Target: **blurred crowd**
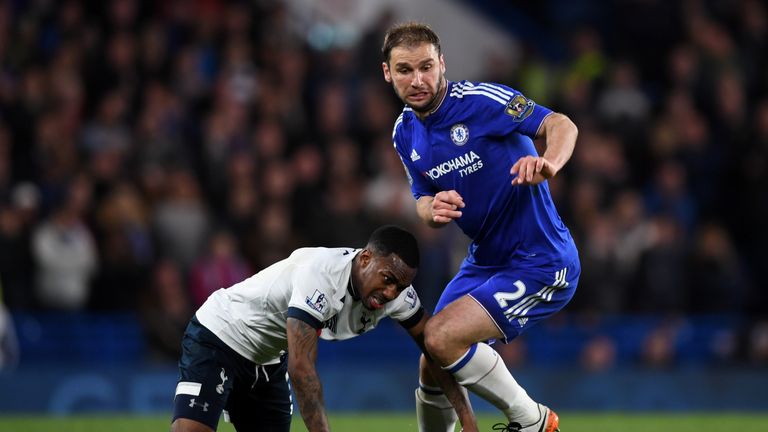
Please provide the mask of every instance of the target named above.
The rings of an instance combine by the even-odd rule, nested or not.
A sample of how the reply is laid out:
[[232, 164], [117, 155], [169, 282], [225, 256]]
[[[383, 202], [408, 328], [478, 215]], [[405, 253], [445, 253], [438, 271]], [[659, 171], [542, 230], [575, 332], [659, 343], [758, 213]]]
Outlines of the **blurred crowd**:
[[[396, 223], [412, 229], [420, 240], [423, 264], [416, 283], [427, 306], [434, 304], [467, 245], [456, 228], [431, 230], [418, 223], [404, 170], [391, 146], [392, 125], [402, 107], [382, 77], [380, 50], [383, 33], [395, 15], [387, 14], [352, 40], [314, 32], [281, 1], [164, 0], [50, 1], [0, 0], [0, 278], [3, 302], [10, 311], [138, 311], [157, 348], [173, 357], [187, 319], [213, 290], [231, 285], [303, 246], [362, 246], [371, 230], [381, 223]], [[759, 277], [768, 239], [763, 223], [768, 220], [768, 10], [760, 0], [666, 2], [624, 0], [611, 17], [587, 25], [561, 24], [565, 18], [534, 4], [521, 12], [561, 32], [562, 51], [555, 56], [523, 37], [524, 57], [516, 63], [489, 58], [485, 80], [506, 83], [539, 103], [568, 114], [581, 129], [572, 162], [550, 183], [560, 211], [580, 247], [583, 270], [579, 289], [567, 313], [737, 314], [749, 317], [742, 338], [762, 341], [761, 361], [768, 361], [768, 295]], [[452, 63], [463, 59], [447, 57], [449, 80]]]

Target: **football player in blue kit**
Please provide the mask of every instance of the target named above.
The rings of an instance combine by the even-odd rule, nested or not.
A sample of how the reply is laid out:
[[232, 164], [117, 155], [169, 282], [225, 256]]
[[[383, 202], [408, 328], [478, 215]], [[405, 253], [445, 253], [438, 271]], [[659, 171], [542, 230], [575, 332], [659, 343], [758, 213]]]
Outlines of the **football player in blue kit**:
[[[321, 383], [315, 367], [319, 339], [330, 340], [345, 340], [368, 332], [386, 317], [399, 321], [424, 352], [423, 333], [428, 317], [412, 284], [419, 262], [418, 245], [412, 234], [396, 226], [383, 226], [373, 232], [365, 248], [300, 248], [287, 258], [228, 288], [223, 288], [213, 293], [191, 319], [182, 341], [183, 350], [179, 364], [180, 375], [174, 399], [173, 432], [210, 432], [216, 430], [222, 411], [238, 431], [289, 432], [291, 422], [292, 406], [289, 376], [307, 431], [322, 432], [330, 430], [324, 406]], [[464, 421], [474, 424], [474, 417], [465, 393], [450, 375], [435, 366], [434, 371]]]
[[[438, 35], [427, 25], [419, 23], [395, 24], [386, 34], [382, 49], [384, 78], [406, 105], [394, 125], [393, 143], [406, 169], [420, 219], [434, 228], [455, 222], [472, 241], [459, 271], [445, 289], [425, 330], [425, 344], [430, 355], [462, 385], [499, 408], [508, 419], [504, 431], [557, 432], [559, 420], [553, 410], [534, 401], [510, 374], [503, 361], [486, 342], [497, 339], [508, 343], [528, 328], [563, 308], [574, 295], [580, 272], [577, 249], [552, 200], [547, 181], [557, 174], [573, 154], [578, 130], [568, 117], [537, 104], [516, 90], [502, 84], [445, 80], [446, 67]], [[417, 414], [421, 431], [453, 431], [456, 415], [422, 361], [419, 387], [416, 391]], [[545, 139], [545, 151], [539, 156], [533, 142], [535, 138]]]

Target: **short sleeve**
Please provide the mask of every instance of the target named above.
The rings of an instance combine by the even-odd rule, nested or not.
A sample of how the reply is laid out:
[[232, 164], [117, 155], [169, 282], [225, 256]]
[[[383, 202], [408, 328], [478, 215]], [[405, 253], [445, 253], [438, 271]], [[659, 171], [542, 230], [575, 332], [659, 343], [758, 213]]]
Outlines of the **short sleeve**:
[[389, 316], [393, 319], [402, 322], [407, 321], [417, 313], [422, 310], [421, 302], [413, 286], [410, 286], [403, 290], [400, 294], [393, 302], [392, 310], [389, 312]]
[[553, 112], [549, 108], [536, 104], [532, 99], [528, 99], [523, 93], [501, 84], [489, 83], [481, 83], [477, 84], [465, 83], [464, 94], [478, 96], [472, 99], [478, 103], [477, 108], [491, 135], [504, 136], [514, 132], [534, 138], [544, 119]]
[[403, 133], [399, 133], [402, 122], [399, 122], [394, 131], [393, 136], [393, 143], [396, 151], [403, 165], [411, 190], [412, 194], [417, 201], [421, 196], [433, 196], [436, 192], [432, 184], [426, 180], [414, 164], [409, 161], [419, 159], [419, 157], [412, 148], [408, 154], [410, 146], [406, 146], [403, 137]]
[[335, 305], [333, 297], [335, 292], [335, 287], [328, 276], [309, 266], [304, 266], [296, 269], [292, 274], [291, 281], [293, 288], [291, 297], [289, 303], [289, 308], [299, 309], [320, 322], [324, 322], [337, 313], [339, 308]]

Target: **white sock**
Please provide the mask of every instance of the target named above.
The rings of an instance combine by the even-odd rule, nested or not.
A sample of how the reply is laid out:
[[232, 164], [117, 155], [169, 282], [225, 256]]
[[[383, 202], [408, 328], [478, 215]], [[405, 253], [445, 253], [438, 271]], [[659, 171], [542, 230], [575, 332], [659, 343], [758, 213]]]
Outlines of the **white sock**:
[[454, 432], [458, 417], [450, 402], [440, 388], [429, 387], [420, 383], [420, 387], [416, 389], [415, 394], [417, 419], [420, 432]]
[[524, 425], [536, 422], [539, 418], [539, 412], [537, 403], [531, 399], [525, 390], [514, 379], [501, 358], [495, 350], [485, 343], [476, 343], [463, 356], [451, 365], [444, 368], [455, 376], [457, 382], [500, 409], [506, 416], [510, 422], [514, 421]]

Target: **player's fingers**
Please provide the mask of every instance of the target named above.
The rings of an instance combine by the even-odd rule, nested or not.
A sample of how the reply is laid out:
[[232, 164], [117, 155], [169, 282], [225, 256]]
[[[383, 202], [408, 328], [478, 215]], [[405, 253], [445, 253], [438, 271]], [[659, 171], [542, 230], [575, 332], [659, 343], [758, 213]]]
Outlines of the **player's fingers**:
[[435, 208], [447, 208], [451, 206], [448, 195], [443, 192], [439, 192], [435, 197], [435, 198], [432, 203], [432, 207]]
[[526, 182], [528, 182], [532, 181], [533, 176], [535, 167], [535, 160], [528, 159], [525, 164], [525, 178]]
[[433, 213], [439, 213], [447, 211], [455, 211], [459, 208], [456, 205], [448, 203], [440, 203], [440, 204], [433, 206]]
[[437, 209], [444, 208], [446, 205], [446, 196], [445, 192], [438, 192], [434, 197], [433, 201], [432, 202], [432, 207], [433, 209]]
[[441, 210], [434, 213], [433, 216], [433, 221], [443, 223], [449, 222], [454, 219], [461, 217], [462, 212], [453, 210]]
[[541, 158], [536, 158], [531, 161], [531, 163], [529, 172], [530, 180], [528, 181], [532, 182], [534, 181], [536, 176], [540, 173], [541, 167]]
[[462, 216], [462, 212], [459, 210], [444, 210], [441, 215], [445, 217], [450, 219], [454, 219]]
[[458, 205], [442, 200], [434, 200], [432, 204], [432, 208], [433, 214], [438, 213], [444, 211], [451, 211], [459, 209]]
[[463, 208], [465, 205], [463, 198], [458, 192], [454, 191], [450, 191], [451, 193], [452, 203], [456, 205], [459, 208]]
[[521, 158], [515, 163], [510, 171], [512, 175], [518, 174], [512, 181], [513, 186], [532, 182], [537, 171], [537, 166], [540, 158], [535, 158], [532, 156], [527, 156], [522, 158]]
[[460, 207], [464, 207], [463, 199], [460, 194], [454, 190], [444, 191], [438, 193], [440, 201], [447, 203], [453, 206]]
[[517, 185], [522, 183], [524, 174], [521, 171], [521, 164], [519, 160], [513, 167], [511, 171], [511, 175], [515, 176], [512, 180], [512, 185]]

